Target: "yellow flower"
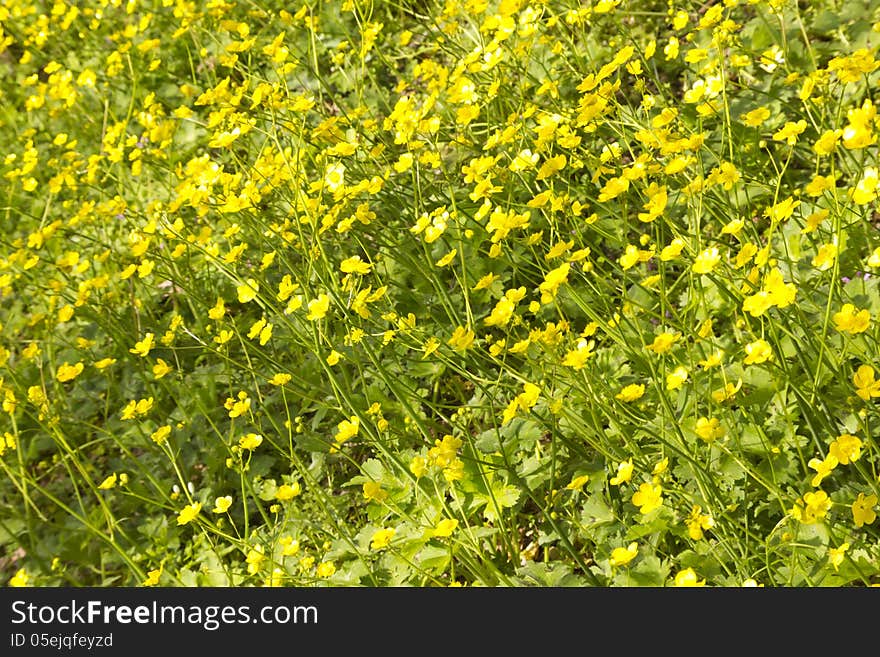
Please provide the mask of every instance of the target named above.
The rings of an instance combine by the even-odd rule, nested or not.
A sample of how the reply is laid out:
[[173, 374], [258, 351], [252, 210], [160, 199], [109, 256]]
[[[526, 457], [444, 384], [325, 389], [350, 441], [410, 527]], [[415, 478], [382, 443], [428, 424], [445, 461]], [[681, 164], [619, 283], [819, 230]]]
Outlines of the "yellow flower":
[[875, 380], [875, 371], [870, 365], [861, 365], [853, 376], [853, 382], [856, 388], [856, 392], [859, 397], [866, 401], [874, 397], [880, 397], [880, 381]]
[[797, 501], [790, 511], [793, 517], [804, 524], [811, 524], [817, 522], [826, 516], [831, 507], [832, 502], [828, 496], [824, 491], [819, 491], [805, 493], [802, 499]]
[[518, 153], [508, 167], [512, 171], [517, 172], [532, 168], [536, 165], [539, 159], [539, 155], [533, 152], [529, 149], [524, 149]]
[[733, 398], [742, 386], [742, 381], [738, 380], [736, 384], [729, 382], [721, 388], [715, 390], [710, 394], [716, 403], [721, 403], [729, 400]]
[[525, 294], [525, 289], [521, 288], [522, 294], [520, 295], [518, 290], [508, 290], [503, 297], [497, 302], [489, 316], [483, 320], [485, 325], [492, 326], [505, 326], [510, 320], [513, 315], [516, 308], [516, 304]]
[[237, 286], [237, 298], [240, 303], [247, 303], [255, 299], [259, 291], [259, 284], [255, 279], [249, 278], [244, 284]]
[[830, 213], [828, 209], [822, 209], [811, 214], [807, 217], [804, 228], [800, 229], [802, 234], [808, 234], [814, 232], [828, 216]]
[[58, 311], [58, 319], [59, 323], [64, 323], [70, 320], [74, 313], [74, 307], [70, 305], [66, 305]]
[[340, 265], [341, 271], [345, 273], [357, 273], [362, 275], [366, 275], [371, 271], [372, 267], [370, 263], [363, 261], [359, 255], [354, 255], [342, 261]]
[[877, 197], [880, 186], [880, 170], [875, 167], [866, 167], [863, 172], [862, 176], [856, 185], [851, 191], [851, 196], [854, 202], [861, 205], [867, 204], [873, 202]]
[[152, 348], [154, 343], [154, 335], [152, 332], [148, 332], [142, 340], [136, 342], [135, 347], [128, 351], [141, 357], [146, 357]]
[[876, 519], [877, 515], [874, 509], [878, 502], [878, 496], [874, 494], [865, 495], [864, 493], [860, 493], [851, 506], [851, 510], [856, 528], [860, 528], [865, 525], [871, 525]]
[[650, 345], [646, 346], [647, 349], [657, 354], [662, 354], [668, 352], [681, 336], [681, 333], [677, 333], [663, 332], [665, 333], [658, 334]]
[[633, 473], [634, 466], [631, 458], [618, 464], [617, 470], [617, 474], [608, 481], [612, 485], [619, 485], [630, 481]]
[[233, 501], [232, 496], [228, 495], [227, 496], [217, 497], [215, 500], [214, 508], [211, 511], [216, 514], [221, 514], [226, 513], [231, 506]]
[[784, 221], [791, 217], [795, 209], [800, 205], [800, 201], [792, 197], [788, 197], [764, 210], [764, 216], [770, 218], [772, 222], [776, 223]]
[[595, 345], [595, 341], [591, 340], [581, 339], [574, 350], [568, 351], [564, 357], [562, 364], [573, 369], [578, 370], [582, 369], [585, 365], [587, 361], [593, 354], [592, 350]]
[[265, 345], [272, 337], [272, 324], [266, 324], [260, 331], [260, 345]]
[[685, 242], [680, 238], [674, 238], [672, 242], [661, 250], [660, 259], [665, 262], [673, 259], [679, 256], [685, 245]]
[[411, 461], [409, 467], [411, 472], [419, 479], [424, 473], [427, 465], [426, 461], [424, 457], [419, 455], [415, 455]]
[[251, 406], [251, 400], [245, 391], [241, 391], [238, 393], [237, 400], [234, 398], [227, 398], [225, 402], [224, 406], [229, 412], [229, 417], [232, 418], [239, 417], [244, 414], [247, 413]]
[[804, 189], [808, 195], [816, 197], [820, 196], [827, 190], [835, 188], [836, 182], [834, 175], [823, 176], [816, 174], [809, 184]]
[[707, 442], [711, 442], [724, 436], [726, 431], [717, 418], [700, 417], [697, 421], [695, 426], [695, 430], [698, 436]]
[[455, 258], [458, 252], [457, 249], [452, 249], [452, 250], [436, 261], [435, 265], [439, 268], [445, 267], [451, 263]]
[[742, 306], [744, 311], [755, 317], [760, 316], [770, 308], [774, 306], [782, 309], [793, 303], [796, 296], [797, 289], [794, 284], [785, 283], [781, 273], [778, 269], [773, 269], [765, 278], [762, 290], [745, 298]]
[[705, 370], [711, 369], [711, 368], [719, 366], [722, 362], [724, 354], [723, 350], [716, 350], [713, 354], [709, 355], [706, 359], [699, 361], [699, 365]]
[[666, 380], [666, 384], [667, 390], [675, 390], [681, 387], [687, 380], [689, 375], [687, 369], [683, 366], [678, 366], [673, 372], [667, 375]]
[[632, 503], [639, 508], [641, 514], [646, 515], [662, 506], [663, 500], [662, 494], [663, 490], [661, 484], [648, 483], [646, 482], [641, 484], [637, 492], [632, 497]]
[[455, 350], [463, 353], [472, 345], [475, 337], [475, 332], [462, 326], [458, 326], [454, 331], [447, 343]]
[[806, 121], [802, 119], [796, 122], [786, 122], [784, 126], [773, 135], [773, 139], [777, 141], [784, 141], [789, 145], [793, 145], [797, 142], [797, 137], [806, 129], [807, 125]]
[[705, 586], [705, 579], [701, 580], [698, 577], [695, 571], [691, 568], [684, 569], [676, 574], [674, 580], [674, 585], [677, 587], [700, 587]]
[[[725, 161], [721, 163], [718, 167], [713, 170], [710, 176], [710, 180], [715, 179], [726, 190], [732, 189], [733, 185], [740, 180], [741, 174], [733, 164]], [[733, 220], [727, 226], [727, 231], [736, 234], [740, 228], [735, 228], [732, 228], [738, 225], [735, 222], [743, 220]]]
[[772, 47], [762, 52], [759, 61], [759, 66], [764, 70], [768, 72], [774, 71], [777, 67], [785, 62], [784, 52], [782, 50], [776, 43]]
[[281, 501], [287, 501], [300, 495], [302, 491], [301, 484], [297, 481], [292, 484], [282, 484], [276, 491], [275, 498]]
[[116, 485], [118, 477], [116, 473], [114, 473], [104, 479], [98, 486], [98, 488], [104, 490], [108, 490], [114, 488]]
[[567, 162], [567, 158], [563, 153], [554, 157], [548, 158], [539, 169], [536, 179], [541, 180], [548, 178], [564, 168]]
[[760, 339], [745, 345], [746, 356], [743, 362], [747, 365], [752, 364], [759, 364], [772, 359], [773, 353], [771, 346], [764, 339]]
[[248, 339], [253, 339], [258, 336], [267, 324], [265, 318], [261, 318], [252, 324], [247, 334]]
[[218, 344], [224, 344], [230, 340], [234, 336], [234, 332], [224, 329], [223, 328], [213, 339], [214, 342]]
[[678, 114], [678, 110], [673, 107], [667, 107], [662, 110], [659, 115], [653, 117], [651, 123], [653, 128], [661, 128], [672, 122]]
[[149, 586], [155, 586], [159, 584], [160, 579], [162, 572], [161, 566], [159, 569], [150, 570], [147, 575], [146, 579], [142, 582], [142, 586], [148, 587]]
[[698, 274], [707, 274], [711, 272], [720, 261], [721, 257], [717, 247], [709, 247], [701, 252], [696, 258], [692, 266], [692, 270]]
[[157, 445], [161, 445], [165, 443], [168, 436], [171, 432], [171, 425], [165, 425], [158, 428], [153, 432], [151, 434], [151, 438]]
[[812, 458], [808, 463], [808, 467], [817, 471], [817, 473], [812, 479], [810, 484], [814, 487], [818, 487], [824, 478], [830, 475], [831, 472], [835, 469], [839, 462], [835, 456], [829, 455], [823, 460], [816, 458]]
[[263, 436], [255, 433], [248, 433], [240, 439], [238, 444], [241, 449], [246, 450], [254, 450], [262, 444], [263, 440]]
[[307, 320], [314, 321], [322, 318], [326, 315], [329, 308], [329, 297], [325, 294], [320, 294], [317, 298], [308, 302], [307, 306], [308, 312], [306, 316]]
[[610, 565], [615, 567], [624, 566], [630, 563], [638, 554], [638, 545], [636, 542], [632, 542], [626, 547], [618, 547], [613, 549], [609, 561]]
[[139, 416], [146, 415], [152, 408], [154, 401], [153, 397], [136, 400], [131, 400], [122, 411], [121, 419], [125, 420], [132, 419]]
[[393, 166], [394, 170], [398, 173], [403, 173], [411, 168], [414, 160], [412, 153], [407, 153], [400, 154], [400, 156]]
[[836, 573], [837, 572], [844, 559], [845, 554], [851, 545], [847, 542], [845, 542], [837, 548], [828, 548], [828, 554], [829, 562], [833, 567]]
[[289, 536], [282, 536], [279, 540], [279, 545], [282, 547], [282, 556], [293, 556], [299, 551], [300, 545], [298, 541]]
[[474, 291], [485, 289], [489, 287], [499, 278], [496, 274], [489, 273], [480, 278], [480, 279], [474, 286], [472, 289]]
[[327, 562], [323, 562], [318, 565], [316, 569], [316, 573], [318, 577], [324, 578], [328, 578], [332, 576], [336, 572], [336, 568], [332, 560]]
[[848, 149], [860, 149], [872, 145], [877, 139], [873, 132], [873, 125], [875, 120], [876, 110], [870, 99], [865, 99], [861, 107], [848, 110], [847, 117], [849, 122], [844, 128], [842, 134], [843, 145]]
[[248, 573], [252, 575], [258, 573], [262, 565], [266, 558], [263, 547], [262, 545], [256, 545], [248, 551], [245, 561], [246, 561]]
[[286, 274], [279, 283], [278, 292], [276, 296], [277, 300], [282, 301], [288, 300], [295, 291], [299, 288], [299, 284], [294, 282], [290, 274]]
[[345, 166], [341, 163], [329, 164], [325, 169], [323, 181], [326, 189], [332, 193], [340, 189], [344, 184]]
[[583, 487], [589, 480], [589, 475], [584, 474], [573, 478], [566, 486], [566, 490], [571, 490], [580, 491]]
[[25, 568], [20, 568], [15, 574], [8, 582], [8, 586], [13, 587], [27, 587], [30, 578]]
[[649, 200], [642, 206], [646, 211], [638, 214], [638, 218], [641, 222], [648, 223], [653, 221], [660, 216], [666, 207], [668, 198], [667, 193], [667, 188], [652, 182], [646, 191]]
[[756, 127], [763, 123], [771, 114], [770, 110], [766, 107], [762, 106], [741, 115], [740, 118], [745, 125], [752, 127]]
[[855, 334], [866, 331], [870, 326], [871, 321], [870, 312], [866, 309], [859, 310], [852, 303], [847, 303], [836, 313], [832, 317], [836, 327], [840, 331]]
[[56, 377], [59, 382], [66, 382], [74, 379], [84, 370], [84, 364], [81, 362], [76, 363], [75, 365], [71, 365], [65, 362], [57, 369]]
[[297, 295], [290, 298], [290, 299], [284, 311], [285, 315], [291, 314], [302, 306], [302, 295]]
[[660, 475], [667, 471], [669, 463], [669, 457], [665, 457], [657, 462], [654, 466], [652, 470], [652, 474], [656, 475]]
[[373, 481], [367, 481], [362, 486], [362, 491], [364, 498], [368, 501], [382, 502], [386, 499], [388, 495], [387, 491], [384, 491], [380, 483]]
[[645, 390], [645, 386], [642, 384], [631, 384], [626, 386], [616, 395], [616, 399], [626, 402], [631, 402], [643, 397]]
[[438, 537], [450, 537], [460, 523], [455, 519], [446, 518], [439, 521], [435, 526], [432, 532], [433, 536]]
[[389, 545], [396, 532], [395, 528], [385, 528], [376, 531], [372, 536], [370, 544], [370, 548], [377, 551], [383, 549]]
[[492, 235], [493, 248], [498, 248], [500, 251], [500, 244], [496, 244], [507, 237], [511, 231], [520, 228], [524, 228], [529, 225], [530, 211], [526, 211], [522, 213], [517, 213], [513, 211], [505, 211], [499, 207], [493, 209], [486, 227], [486, 228]]
[[838, 140], [842, 134], [842, 130], [839, 129], [835, 130], [827, 130], [818, 138], [813, 147], [814, 152], [821, 156], [826, 156], [832, 153], [836, 148]]
[[337, 433], [334, 437], [335, 444], [340, 445], [349, 440], [358, 434], [359, 430], [359, 417], [353, 414], [349, 419], [340, 421], [337, 426]]
[[546, 274], [544, 280], [539, 286], [539, 290], [541, 293], [541, 303], [545, 304], [549, 303], [556, 297], [559, 287], [568, 280], [568, 276], [570, 269], [570, 264], [566, 262]]
[[862, 442], [858, 437], [850, 434], [842, 434], [835, 439], [829, 446], [829, 455], [835, 457], [841, 465], [847, 465], [856, 461], [860, 458], [861, 454]]
[[698, 63], [704, 60], [708, 57], [708, 50], [701, 48], [693, 48], [688, 50], [684, 60], [689, 63]]
[[608, 179], [600, 191], [598, 199], [601, 202], [614, 199], [621, 194], [627, 191], [629, 187], [629, 180], [622, 177], [615, 177]]
[[640, 260], [640, 251], [636, 245], [628, 244], [624, 253], [619, 257], [619, 262], [624, 270], [628, 270], [637, 264]]
[[812, 259], [811, 264], [822, 272], [832, 267], [836, 259], [838, 251], [838, 246], [832, 243], [828, 243], [820, 246], [816, 256]]
[[201, 502], [195, 502], [189, 505], [188, 505], [181, 510], [178, 515], [177, 520], [177, 525], [185, 525], [194, 520], [200, 513], [202, 506]]
[[715, 526], [715, 522], [711, 515], [703, 514], [701, 506], [694, 504], [692, 508], [691, 512], [686, 522], [688, 529], [689, 536], [694, 540], [702, 540], [704, 537], [704, 532]]
[[215, 321], [222, 319], [225, 313], [225, 303], [222, 297], [218, 297], [217, 301], [214, 307], [208, 310], [208, 314], [209, 318]]
[[160, 358], [158, 358], [156, 364], [152, 368], [153, 375], [157, 380], [174, 370], [167, 362]]
[[687, 24], [689, 20], [689, 16], [687, 12], [683, 10], [678, 10], [673, 17], [673, 29], [678, 31], [684, 28]]

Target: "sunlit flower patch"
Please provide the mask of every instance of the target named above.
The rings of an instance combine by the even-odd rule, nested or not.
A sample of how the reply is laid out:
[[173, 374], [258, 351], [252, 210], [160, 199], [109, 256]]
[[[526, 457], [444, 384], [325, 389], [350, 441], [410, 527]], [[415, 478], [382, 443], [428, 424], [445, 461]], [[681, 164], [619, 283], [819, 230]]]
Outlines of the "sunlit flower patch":
[[401, 3], [147, 0], [63, 2], [9, 0], [0, 7], [0, 131], [4, 237], [0, 249], [0, 503], [9, 535], [0, 574], [9, 585], [258, 586], [552, 586], [864, 586], [880, 583], [877, 533], [880, 276], [879, 13], [860, 4], [755, 0], [642, 2], [634, 0], [453, 0]]

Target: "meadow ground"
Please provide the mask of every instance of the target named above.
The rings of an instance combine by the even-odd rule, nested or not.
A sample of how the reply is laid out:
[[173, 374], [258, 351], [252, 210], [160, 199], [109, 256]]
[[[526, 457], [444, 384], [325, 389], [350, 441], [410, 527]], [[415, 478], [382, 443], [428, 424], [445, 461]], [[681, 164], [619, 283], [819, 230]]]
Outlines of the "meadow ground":
[[570, 0], [228, 1], [222, 0], [4, 0], [0, 10], [0, 581], [11, 586], [864, 586], [878, 584], [880, 232], [877, 98], [880, 0]]

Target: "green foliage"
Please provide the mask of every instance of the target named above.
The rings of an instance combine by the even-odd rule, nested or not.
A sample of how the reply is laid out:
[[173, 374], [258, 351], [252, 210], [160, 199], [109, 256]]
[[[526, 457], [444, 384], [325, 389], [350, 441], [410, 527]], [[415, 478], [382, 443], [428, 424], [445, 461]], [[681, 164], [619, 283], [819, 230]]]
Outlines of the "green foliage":
[[877, 89], [880, 2], [549, 0], [251, 3], [150, 0], [59, 2], [9, 0], [0, 10], [0, 147], [4, 155], [0, 211], [0, 578], [13, 585], [320, 586], [865, 586], [880, 582], [877, 541], [880, 270]]

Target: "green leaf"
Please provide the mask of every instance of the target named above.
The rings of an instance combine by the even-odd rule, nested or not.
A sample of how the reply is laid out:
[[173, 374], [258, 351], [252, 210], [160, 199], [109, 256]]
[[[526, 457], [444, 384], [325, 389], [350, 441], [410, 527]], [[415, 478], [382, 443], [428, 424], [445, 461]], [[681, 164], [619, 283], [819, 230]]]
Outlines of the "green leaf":
[[535, 562], [529, 562], [515, 570], [523, 586], [558, 587], [574, 587], [583, 586], [583, 579], [575, 575], [568, 564], [556, 562], [551, 563]]
[[665, 533], [669, 527], [669, 523], [672, 519], [669, 510], [662, 506], [661, 508], [653, 511], [646, 516], [641, 516], [641, 524], [637, 524], [629, 528], [626, 534], [625, 541], [634, 541], [642, 537]]
[[436, 546], [429, 544], [417, 553], [415, 560], [421, 567], [436, 574], [445, 570], [449, 564], [450, 560], [450, 553], [448, 548]]
[[498, 519], [498, 510], [508, 508], [515, 506], [521, 495], [521, 491], [513, 485], [505, 484], [499, 480], [496, 480], [491, 483], [492, 497], [486, 496], [483, 514], [486, 519], [490, 521], [494, 521]]
[[665, 585], [670, 575], [670, 569], [667, 563], [663, 562], [655, 555], [649, 555], [644, 557], [640, 557], [637, 564], [628, 571], [633, 585], [647, 587], [661, 587]]
[[277, 489], [277, 485], [275, 479], [267, 479], [255, 483], [256, 490], [258, 491], [258, 497], [264, 501], [271, 502], [269, 501], [274, 501]]
[[590, 496], [583, 506], [580, 515], [580, 524], [587, 529], [615, 522], [615, 517], [613, 511], [599, 494], [595, 494]]

